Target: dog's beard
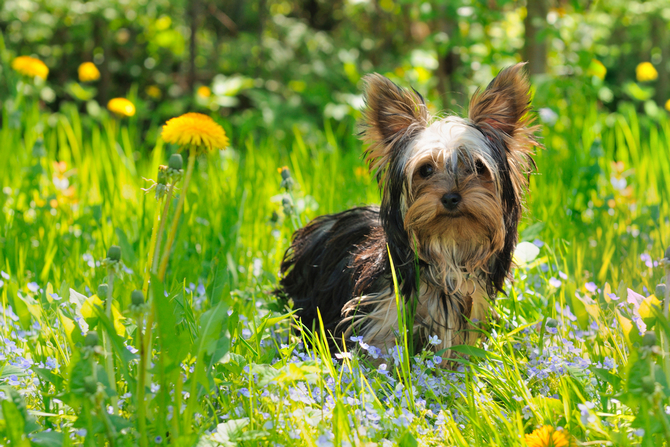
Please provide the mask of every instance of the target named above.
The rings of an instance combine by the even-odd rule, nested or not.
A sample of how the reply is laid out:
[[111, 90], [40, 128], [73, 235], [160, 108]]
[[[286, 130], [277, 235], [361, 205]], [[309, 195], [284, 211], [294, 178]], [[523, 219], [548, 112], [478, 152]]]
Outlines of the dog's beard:
[[419, 258], [427, 264], [428, 268], [424, 279], [438, 287], [448, 286], [450, 292], [472, 293], [472, 290], [462, 290], [469, 276], [488, 272], [490, 260], [494, 253], [502, 249], [504, 244], [504, 222], [500, 203], [494, 194], [487, 188], [479, 184], [472, 184], [460, 189], [463, 201], [456, 211], [448, 211], [443, 207], [441, 200], [444, 190], [424, 190], [409, 206], [405, 215], [405, 226], [410, 238], [410, 242], [416, 250]]

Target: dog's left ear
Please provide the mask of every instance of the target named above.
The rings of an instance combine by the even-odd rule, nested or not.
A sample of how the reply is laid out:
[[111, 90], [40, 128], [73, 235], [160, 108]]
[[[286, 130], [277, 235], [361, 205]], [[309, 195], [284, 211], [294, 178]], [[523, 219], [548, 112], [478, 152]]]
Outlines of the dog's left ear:
[[479, 91], [474, 94], [470, 102], [469, 113], [469, 119], [474, 124], [486, 135], [492, 138], [499, 137], [504, 138], [508, 151], [515, 152], [517, 156], [531, 155], [535, 147], [539, 146], [533, 134], [538, 130], [538, 126], [532, 126], [533, 119], [531, 115], [530, 94], [530, 84], [524, 67], [526, 63], [520, 63], [504, 69], [495, 77], [484, 91]]
[[365, 152], [365, 159], [371, 171], [376, 170], [379, 180], [394, 155], [400, 154], [406, 147], [408, 142], [419, 132], [426, 127], [429, 117], [424, 99], [415, 91], [411, 91], [401, 88], [384, 76], [375, 73], [364, 77], [366, 106], [363, 117], [361, 137], [369, 145]]

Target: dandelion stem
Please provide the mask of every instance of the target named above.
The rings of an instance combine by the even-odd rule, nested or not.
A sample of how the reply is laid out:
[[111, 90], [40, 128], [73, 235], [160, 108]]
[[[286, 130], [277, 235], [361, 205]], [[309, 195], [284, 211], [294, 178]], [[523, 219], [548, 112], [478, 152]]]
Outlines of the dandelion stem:
[[[117, 413], [118, 409], [116, 393], [116, 381], [113, 358], [111, 350], [111, 344], [110, 335], [103, 331], [103, 344], [105, 351], [105, 366], [109, 382], [113, 395], [110, 400], [115, 414]], [[112, 329], [114, 324], [112, 312], [112, 298], [114, 275], [113, 267], [108, 267], [108, 285], [106, 301], [106, 316], [112, 324]]]
[[174, 188], [174, 184], [170, 184], [167, 189], [164, 206], [160, 219], [160, 225], [157, 236], [157, 239], [153, 256], [151, 268], [151, 272], [155, 274], [157, 273], [158, 263], [160, 256], [160, 243], [162, 239], [165, 229], [167, 222], [167, 218], [169, 210], [172, 200], [172, 196]]
[[[151, 351], [151, 346], [152, 328], [155, 317], [155, 306], [153, 305], [152, 294], [148, 294], [150, 272], [156, 274], [157, 263], [160, 253], [160, 243], [167, 221], [167, 217], [172, 199], [172, 193], [174, 186], [170, 185], [168, 188], [162, 213], [156, 213], [156, 218], [152, 235], [152, 239], [154, 239], [150, 245], [150, 255], [147, 267], [143, 292], [148, 297], [149, 307], [150, 308], [146, 323], [146, 328], [143, 336], [140, 332], [140, 362], [138, 374], [138, 397], [142, 392], [142, 399], [137, 401], [141, 407], [144, 403], [144, 389], [149, 375], [146, 368], [148, 356]], [[158, 229], [157, 222], [160, 218], [160, 226]]]
[[164, 280], [172, 246], [178, 229], [180, 215], [181, 215], [189, 185], [195, 165], [196, 153], [195, 147], [189, 151], [189, 156], [188, 165], [185, 176], [181, 194], [177, 205], [171, 226], [163, 253], [158, 271], [158, 278], [162, 281]]
[[157, 245], [157, 236], [159, 225], [160, 213], [158, 208], [155, 213], [150, 242], [149, 247], [149, 254], [148, 261], [145, 267], [143, 284], [142, 291], [145, 296], [148, 296], [148, 291], [150, 276], [150, 271], [151, 273], [155, 254], [155, 250]]

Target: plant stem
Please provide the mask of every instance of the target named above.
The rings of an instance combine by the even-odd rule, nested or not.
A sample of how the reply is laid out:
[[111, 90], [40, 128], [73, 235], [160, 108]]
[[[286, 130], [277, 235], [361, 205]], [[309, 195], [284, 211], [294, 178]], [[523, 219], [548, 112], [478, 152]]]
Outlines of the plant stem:
[[152, 268], [155, 251], [157, 244], [157, 236], [159, 225], [160, 213], [158, 209], [157, 209], [154, 216], [154, 220], [152, 230], [149, 248], [149, 254], [148, 261], [145, 267], [142, 291], [144, 296], [148, 296], [148, 290], [150, 278], [150, 273]]
[[185, 176], [181, 194], [175, 212], [164, 251], [161, 260], [158, 272], [158, 278], [162, 281], [164, 280], [170, 255], [172, 245], [176, 236], [179, 223], [179, 219], [183, 208], [188, 188], [194, 168], [196, 156], [196, 151], [194, 148], [189, 151], [189, 157], [187, 170]]
[[140, 437], [140, 446], [145, 447], [149, 444], [148, 443], [146, 435], [147, 431], [146, 426], [145, 403], [145, 389], [146, 367], [146, 353], [144, 347], [144, 340], [142, 328], [142, 316], [139, 314], [136, 322], [139, 333], [138, 340], [139, 338], [140, 362], [138, 371], [137, 386], [137, 403], [138, 429]]
[[[142, 342], [143, 349], [140, 350], [141, 353], [140, 364], [146, 366], [146, 358], [142, 359], [144, 354], [148, 354], [151, 350], [151, 344], [152, 328], [155, 317], [155, 308], [153, 305], [152, 295], [148, 294], [149, 284], [149, 270], [152, 274], [156, 274], [157, 264], [160, 253], [160, 244], [167, 220], [167, 216], [172, 198], [172, 193], [174, 186], [170, 185], [168, 188], [162, 213], [157, 214], [157, 220], [160, 219], [160, 226], [156, 232], [151, 236], [156, 238], [151, 245], [151, 250], [143, 289], [143, 293], [148, 297], [148, 301], [150, 305], [150, 310], [147, 320], [145, 333]], [[156, 225], [153, 230], [156, 230]]]
[[198, 355], [195, 363], [193, 376], [191, 378], [192, 383], [191, 384], [190, 393], [185, 414], [183, 420], [187, 422], [185, 426], [185, 434], [190, 434], [192, 429], [192, 424], [189, 422], [192, 420], [196, 405], [197, 402], [199, 369], [197, 365], [204, 361], [203, 355]]
[[[670, 310], [669, 312], [670, 305], [670, 259], [664, 259], [666, 276], [665, 279], [665, 295], [663, 305], [663, 314], [666, 321], [668, 321]], [[668, 352], [670, 348], [668, 336], [665, 331], [661, 331], [664, 362], [664, 372], [666, 376], [666, 380], [670, 380], [670, 353]]]
[[160, 245], [167, 222], [167, 218], [172, 199], [173, 190], [175, 185], [171, 184], [168, 187], [167, 192], [165, 198], [165, 202], [161, 216], [160, 221], [160, 227], [158, 231], [156, 244], [151, 265], [151, 271], [154, 275], [157, 273], [158, 263], [160, 256]]
[[[140, 361], [138, 375], [138, 404], [144, 413], [144, 391], [147, 381], [148, 375], [146, 366], [149, 353], [151, 352], [151, 346], [152, 328], [155, 317], [155, 308], [153, 304], [152, 295], [148, 294], [149, 286], [150, 273], [155, 274], [160, 253], [160, 244], [165, 228], [168, 214], [171, 202], [174, 185], [170, 184], [168, 187], [162, 212], [157, 211], [152, 232], [152, 239], [150, 245], [150, 251], [148, 263], [145, 272], [145, 277], [143, 287], [143, 292], [148, 298], [150, 309], [146, 324], [146, 328], [144, 334], [140, 333]], [[145, 420], [141, 420], [140, 424], [145, 424]], [[146, 443], [146, 439], [142, 438], [141, 441]], [[144, 437], [144, 432], [140, 435]], [[157, 224], [160, 219], [160, 225]]]
[[[173, 415], [172, 419], [173, 423], [173, 428], [176, 434], [180, 434], [180, 428], [179, 424], [182, 419], [181, 416], [182, 398], [183, 382], [182, 378], [181, 367], [177, 367], [175, 374], [176, 379], [175, 384], [175, 404], [173, 408]], [[187, 421], [187, 425], [191, 424]]]
[[[155, 317], [155, 307], [152, 299], [152, 295], [148, 294], [149, 284], [149, 276], [148, 272], [145, 281], [145, 288], [144, 292], [148, 299], [150, 309], [146, 324], [144, 335], [141, 339], [140, 360], [140, 375], [138, 378], [138, 388], [141, 384], [143, 391], [149, 375], [146, 369], [148, 356], [151, 352], [151, 346], [152, 328]], [[163, 209], [160, 215], [160, 226], [155, 235], [155, 240], [152, 245], [147, 272], [150, 270], [155, 275], [160, 252], [160, 243], [166, 225], [168, 212], [170, 207], [174, 185], [169, 185]], [[143, 404], [143, 399], [139, 404]]]
[[[108, 378], [113, 395], [110, 400], [115, 414], [118, 412], [117, 398], [116, 393], [116, 382], [113, 357], [111, 349], [111, 344], [110, 335], [103, 331], [103, 344], [105, 351], [105, 366]], [[114, 328], [114, 324], [112, 312], [112, 298], [114, 275], [113, 269], [111, 266], [108, 270], [108, 287], [106, 301], [106, 316], [112, 324]]]

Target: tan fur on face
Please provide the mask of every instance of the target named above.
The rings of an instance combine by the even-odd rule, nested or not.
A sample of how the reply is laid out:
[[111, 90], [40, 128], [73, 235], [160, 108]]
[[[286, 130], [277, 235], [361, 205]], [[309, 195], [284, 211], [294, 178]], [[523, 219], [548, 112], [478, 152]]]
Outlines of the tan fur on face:
[[[448, 285], [448, 291], [452, 293], [461, 290], [465, 278], [469, 275], [474, 275], [481, 271], [488, 271], [488, 265], [492, 255], [503, 247], [504, 239], [504, 222], [499, 202], [487, 185], [474, 175], [462, 180], [458, 189], [451, 189], [438, 183], [429, 185], [408, 208], [405, 218], [405, 227], [410, 235], [411, 240], [416, 241], [419, 257], [428, 264], [428, 279], [436, 285]], [[442, 195], [455, 190], [461, 194], [462, 200], [456, 216], [446, 211], [441, 203]]]
[[[404, 213], [404, 225], [422, 260], [428, 264], [426, 279], [436, 286], [448, 287], [450, 294], [460, 289], [466, 277], [488, 269], [489, 261], [494, 253], [502, 249], [505, 237], [503, 216], [499, 196], [499, 186], [496, 182], [496, 166], [481, 133], [459, 118], [450, 117], [445, 120], [433, 123], [414, 144], [406, 169], [407, 186]], [[462, 199], [456, 212], [448, 211], [441, 202], [443, 195], [454, 192], [459, 193]], [[435, 172], [428, 178], [423, 178], [420, 173], [422, 166], [431, 165]], [[485, 168], [478, 174], [476, 170], [477, 161]]]

